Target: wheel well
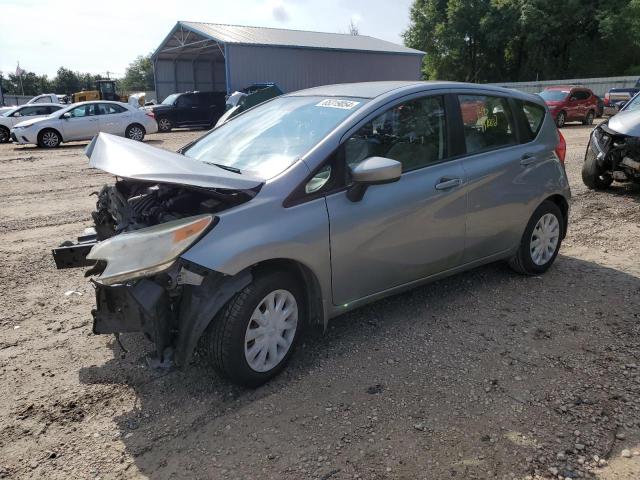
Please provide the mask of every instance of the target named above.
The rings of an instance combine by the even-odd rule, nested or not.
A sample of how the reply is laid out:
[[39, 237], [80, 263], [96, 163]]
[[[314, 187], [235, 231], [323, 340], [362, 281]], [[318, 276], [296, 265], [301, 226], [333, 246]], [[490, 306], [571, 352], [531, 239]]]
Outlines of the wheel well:
[[325, 326], [325, 316], [322, 298], [322, 292], [320, 284], [316, 276], [310, 268], [297, 261], [289, 259], [271, 259], [258, 263], [252, 267], [252, 271], [271, 270], [283, 271], [290, 274], [303, 284], [304, 289], [307, 313], [307, 318], [310, 324]]
[[563, 231], [562, 238], [564, 239], [566, 235], [568, 226], [568, 221], [569, 205], [565, 197], [561, 195], [552, 195], [545, 200], [550, 201], [556, 204], [560, 210], [562, 214], [563, 218]]
[[59, 137], [60, 138], [60, 142], [63, 142], [63, 137], [61, 133], [56, 129], [52, 127], [46, 127], [39, 131], [37, 136], [38, 140], [42, 137], [41, 136], [45, 131], [50, 130], [54, 131]]

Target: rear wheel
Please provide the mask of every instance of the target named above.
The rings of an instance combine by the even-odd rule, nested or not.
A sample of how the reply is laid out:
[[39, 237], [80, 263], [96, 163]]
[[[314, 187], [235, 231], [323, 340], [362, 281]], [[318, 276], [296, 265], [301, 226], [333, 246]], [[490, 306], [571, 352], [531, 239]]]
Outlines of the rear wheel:
[[140, 141], [144, 139], [146, 133], [145, 128], [138, 124], [133, 124], [128, 126], [125, 132], [126, 137], [133, 140]]
[[170, 132], [173, 127], [172, 123], [170, 119], [166, 117], [161, 117], [157, 119], [158, 126], [158, 130], [161, 132]]
[[589, 111], [583, 122], [584, 125], [592, 125], [595, 117], [595, 115], [594, 111]]
[[612, 175], [599, 166], [597, 161], [597, 157], [589, 146], [582, 169], [582, 175], [583, 183], [589, 188], [595, 190], [602, 190], [607, 188], [612, 184], [613, 180]]
[[565, 125], [566, 121], [566, 113], [563, 111], [562, 111], [558, 113], [556, 120], [556, 124], [558, 128], [562, 128]]
[[275, 271], [267, 273], [258, 273], [251, 284], [235, 295], [211, 323], [203, 337], [201, 345], [214, 368], [221, 374], [236, 383], [250, 387], [256, 387], [268, 381], [285, 368], [299, 340], [304, 322], [304, 296], [298, 282], [287, 273]]
[[45, 129], [38, 134], [38, 146], [45, 148], [53, 148], [58, 147], [62, 140], [59, 133], [55, 130], [51, 129]]
[[0, 143], [6, 143], [9, 141], [10, 137], [10, 130], [3, 126], [0, 126]]
[[554, 203], [547, 200], [536, 209], [529, 221], [522, 237], [520, 245], [516, 254], [510, 261], [510, 266], [519, 273], [527, 275], [538, 275], [547, 271], [555, 260], [561, 245], [563, 233], [563, 216], [558, 206]]

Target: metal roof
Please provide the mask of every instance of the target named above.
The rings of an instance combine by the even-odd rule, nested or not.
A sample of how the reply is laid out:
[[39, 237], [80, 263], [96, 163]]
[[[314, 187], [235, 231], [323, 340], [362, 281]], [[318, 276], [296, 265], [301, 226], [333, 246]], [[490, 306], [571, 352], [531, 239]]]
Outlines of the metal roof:
[[247, 26], [216, 24], [199, 22], [179, 21], [176, 27], [181, 26], [223, 44], [232, 44], [266, 46], [284, 46], [302, 48], [310, 48], [355, 51], [379, 52], [416, 55], [424, 55], [424, 52], [373, 37], [368, 36], [283, 29]]

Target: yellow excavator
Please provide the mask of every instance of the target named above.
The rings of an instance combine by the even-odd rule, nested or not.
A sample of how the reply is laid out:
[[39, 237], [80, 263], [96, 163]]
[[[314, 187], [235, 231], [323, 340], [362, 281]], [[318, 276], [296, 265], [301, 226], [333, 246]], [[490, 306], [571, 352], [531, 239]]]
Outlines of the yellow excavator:
[[128, 102], [128, 95], [119, 95], [116, 91], [116, 84], [115, 80], [97, 80], [95, 90], [84, 90], [72, 94], [72, 103], [87, 101], [98, 100], [108, 100], [124, 102]]

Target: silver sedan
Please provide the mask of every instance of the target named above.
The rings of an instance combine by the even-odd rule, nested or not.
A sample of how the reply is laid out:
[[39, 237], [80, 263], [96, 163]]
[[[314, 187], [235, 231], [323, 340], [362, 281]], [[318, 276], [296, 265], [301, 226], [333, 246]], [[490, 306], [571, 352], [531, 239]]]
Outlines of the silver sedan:
[[325, 327], [331, 318], [375, 300], [486, 263], [505, 260], [520, 274], [541, 275], [554, 263], [567, 229], [570, 192], [564, 165], [566, 146], [541, 98], [501, 88], [457, 83], [423, 82], [379, 82], [318, 87], [281, 96], [245, 112], [175, 153], [101, 134], [87, 147], [91, 166], [112, 173], [120, 180], [100, 191], [94, 217], [96, 231], [53, 251], [58, 267], [92, 265], [97, 297], [93, 333], [145, 332], [155, 345], [155, 362], [187, 365], [197, 344], [217, 370], [239, 384], [256, 387], [284, 369], [306, 327]]

